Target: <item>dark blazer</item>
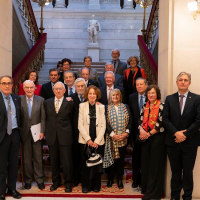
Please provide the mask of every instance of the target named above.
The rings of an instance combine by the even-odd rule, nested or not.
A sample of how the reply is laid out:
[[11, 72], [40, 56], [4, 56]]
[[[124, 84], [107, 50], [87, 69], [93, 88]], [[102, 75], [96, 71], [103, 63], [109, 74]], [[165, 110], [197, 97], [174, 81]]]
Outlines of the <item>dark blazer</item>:
[[[107, 90], [106, 86], [102, 87], [99, 88], [101, 92], [101, 98], [99, 99], [99, 103], [100, 102], [105, 105], [109, 104], [108, 103], [107, 94]], [[126, 103], [125, 95], [124, 90], [122, 87], [116, 86], [114, 84], [114, 88], [117, 89], [119, 89], [121, 91], [123, 98], [122, 99], [122, 103]]]
[[87, 87], [91, 85], [93, 85], [97, 87], [98, 87], [98, 83], [95, 81], [91, 79], [88, 79], [88, 82]]
[[[52, 88], [51, 82], [52, 81], [48, 82], [42, 85], [41, 96], [42, 97], [46, 100], [47, 99], [53, 98], [55, 96], [53, 91]], [[66, 98], [68, 96], [68, 92], [67, 87], [64, 83], [66, 90], [66, 91], [64, 95]]]
[[20, 133], [22, 141], [25, 142], [27, 138], [30, 133], [30, 129], [32, 125], [37, 125], [35, 124], [41, 123], [41, 133], [44, 133], [45, 131], [45, 120], [46, 120], [45, 116], [45, 112], [43, 102], [44, 104], [44, 99], [41, 97], [34, 95], [33, 99], [33, 103], [31, 115], [31, 119], [29, 119], [28, 108], [26, 97], [26, 95], [22, 95], [24, 96], [21, 96], [21, 124], [19, 130], [20, 128]]
[[188, 130], [184, 133], [187, 138], [184, 142], [180, 143], [182, 145], [186, 147], [195, 147], [200, 145], [200, 134], [199, 130], [200, 126], [200, 96], [196, 94], [189, 92], [186, 101], [182, 115], [181, 114], [179, 100], [178, 93], [175, 93], [171, 95], [167, 96], [164, 107], [163, 114], [163, 122], [164, 126], [167, 131], [166, 136], [165, 143], [170, 146], [176, 146], [179, 144], [174, 142], [174, 135], [177, 131], [184, 130]]
[[46, 114], [46, 124], [45, 137], [47, 145], [52, 145], [55, 143], [56, 137], [57, 136], [59, 144], [62, 145], [72, 145], [73, 143], [73, 130], [72, 126], [73, 122], [73, 118], [72, 118], [74, 102], [70, 101], [66, 101], [66, 99], [64, 98], [58, 113], [58, 115], [55, 111], [54, 98], [50, 98], [52, 99], [45, 100], [44, 103], [45, 110]]
[[79, 109], [79, 104], [81, 103], [77, 93], [75, 93], [69, 96], [73, 99], [74, 105], [74, 109], [73, 113], [74, 121], [74, 135], [73, 133], [74, 140], [78, 140], [79, 134], [78, 125]]
[[[7, 128], [7, 112], [3, 97], [0, 91], [0, 143], [1, 143], [5, 135]], [[17, 96], [13, 94], [11, 94], [12, 99], [15, 105], [16, 110], [17, 122], [18, 128], [20, 125], [20, 115], [21, 101], [20, 97]]]
[[[123, 76], [124, 74], [124, 72], [127, 68], [127, 64], [126, 63], [119, 60], [117, 67], [116, 65], [117, 68], [115, 72], [115, 73], [120, 75]], [[113, 64], [114, 66], [114, 61], [113, 60], [111, 61]]]
[[[121, 87], [123, 87], [123, 76], [119, 75], [120, 74], [115, 74], [115, 80], [114, 85]], [[106, 84], [104, 76], [106, 74], [102, 74], [102, 75], [98, 77], [98, 83], [99, 87], [107, 86], [106, 85]]]
[[[60, 72], [60, 76], [59, 81], [63, 82], [64, 84], [64, 72]], [[75, 79], [77, 79], [77, 73], [75, 72], [73, 72], [75, 76]]]

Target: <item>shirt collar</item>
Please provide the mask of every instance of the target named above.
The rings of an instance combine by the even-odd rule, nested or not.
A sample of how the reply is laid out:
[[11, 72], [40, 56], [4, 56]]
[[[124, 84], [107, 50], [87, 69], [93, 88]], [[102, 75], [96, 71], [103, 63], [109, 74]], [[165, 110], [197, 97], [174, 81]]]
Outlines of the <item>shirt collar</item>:
[[[111, 88], [112, 89], [114, 89], [114, 83]], [[107, 86], [107, 91], [110, 87]]]
[[30, 98], [29, 99], [26, 95], [26, 100], [30, 99], [33, 103], [33, 99], [34, 95]]
[[2, 91], [0, 91], [2, 94], [3, 98], [10, 97], [11, 99], [11, 94], [8, 95], [10, 96], [6, 96]]
[[[184, 97], [188, 97], [187, 96], [189, 92], [189, 89], [184, 95], [183, 93]], [[180, 96], [181, 95], [178, 91], [178, 96]]]
[[64, 98], [64, 95], [63, 97], [59, 99], [55, 96], [55, 101], [60, 100], [58, 101], [62, 102]]
[[140, 99], [141, 97], [142, 96], [145, 98], [145, 93], [142, 95], [141, 95], [138, 93]]

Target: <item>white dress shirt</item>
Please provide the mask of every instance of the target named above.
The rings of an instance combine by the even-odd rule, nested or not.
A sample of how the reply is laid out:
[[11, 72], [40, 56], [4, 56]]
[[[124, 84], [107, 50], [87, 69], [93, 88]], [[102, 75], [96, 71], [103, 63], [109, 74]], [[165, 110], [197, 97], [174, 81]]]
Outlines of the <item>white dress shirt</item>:
[[[109, 95], [112, 90], [114, 89], [114, 85], [110, 86], [112, 87], [108, 87], [107, 85], [106, 89], [107, 87], [107, 99], [109, 99]], [[111, 91], [108, 89], [111, 88]]]
[[26, 95], [27, 106], [28, 104], [28, 99], [30, 99], [31, 109], [33, 105], [33, 98], [34, 94], [31, 98], [28, 98]]
[[70, 95], [70, 88], [72, 88], [72, 92], [75, 93], [75, 85], [74, 85], [71, 87], [66, 86], [68, 87], [68, 95]]
[[[181, 116], [182, 115], [185, 105], [187, 97], [189, 91], [188, 91], [184, 94], [182, 95], [184, 95], [183, 100], [182, 108], [181, 112]], [[181, 95], [178, 91], [179, 99], [179, 103], [181, 98], [180, 95]]]
[[59, 99], [56, 97], [55, 96], [54, 103], [56, 109], [56, 105], [58, 99], [59, 101], [58, 107], [58, 111], [59, 111], [64, 98], [64, 95], [63, 97]]

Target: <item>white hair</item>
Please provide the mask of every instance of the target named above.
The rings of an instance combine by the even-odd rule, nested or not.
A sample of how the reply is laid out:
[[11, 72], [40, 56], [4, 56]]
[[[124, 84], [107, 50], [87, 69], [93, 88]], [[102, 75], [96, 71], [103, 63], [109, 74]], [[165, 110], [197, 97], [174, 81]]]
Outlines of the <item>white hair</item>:
[[190, 83], [191, 81], [191, 74], [186, 72], [180, 72], [179, 75], [178, 75], [176, 80], [178, 80], [180, 76], [181, 77], [183, 75], [187, 75], [189, 79]]
[[26, 83], [32, 83], [35, 88], [35, 85], [33, 81], [29, 80], [25, 80], [23, 83], [23, 88], [24, 88]]
[[105, 65], [105, 69], [108, 65], [112, 65], [114, 69], [114, 66], [112, 62], [106, 62]]
[[74, 83], [75, 87], [77, 83], [83, 81], [86, 86], [86, 83], [84, 78], [83, 78], [77, 78]]
[[56, 84], [61, 84], [65, 90], [65, 86], [63, 82], [59, 81], [54, 84], [54, 88], [55, 88]]
[[120, 50], [118, 49], [112, 49], [112, 54], [114, 50], [115, 51], [118, 51], [120, 55]]
[[107, 71], [106, 73], [105, 71], [104, 78], [105, 78], [107, 74], [112, 74], [115, 79], [115, 76], [113, 72], [111, 71]]

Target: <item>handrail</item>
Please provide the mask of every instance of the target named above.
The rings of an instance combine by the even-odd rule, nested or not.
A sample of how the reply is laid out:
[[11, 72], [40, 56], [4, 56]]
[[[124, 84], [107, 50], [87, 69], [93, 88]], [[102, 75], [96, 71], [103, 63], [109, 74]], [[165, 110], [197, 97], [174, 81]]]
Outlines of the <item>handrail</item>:
[[148, 40], [149, 34], [153, 20], [155, 11], [156, 11], [156, 7], [159, 2], [159, 0], [154, 0], [153, 3], [151, 11], [148, 22], [146, 32], [146, 43]]
[[[46, 42], [47, 42], [47, 35], [45, 32], [38, 40], [32, 48], [26, 55], [14, 70], [12, 74], [13, 80], [13, 89], [15, 89], [20, 82], [23, 76], [28, 69], [32, 66], [37, 68], [38, 71], [40, 67], [41, 66], [38, 66], [38, 62], [41, 62], [37, 59], [39, 55], [40, 59], [42, 58], [40, 57], [44, 57], [43, 56], [41, 51], [44, 51], [44, 47]], [[37, 63], [34, 63], [35, 59]], [[33, 65], [37, 65], [37, 66], [33, 66]]]
[[35, 33], [35, 37], [38, 38], [39, 38], [39, 31], [35, 17], [32, 7], [30, 0], [25, 0], [27, 8], [29, 12], [31, 23], [33, 27]]
[[138, 35], [138, 45], [140, 49], [140, 51], [143, 55], [146, 62], [154, 77], [156, 82], [158, 81], [158, 65], [155, 60], [148, 48], [142, 36], [140, 35]]

